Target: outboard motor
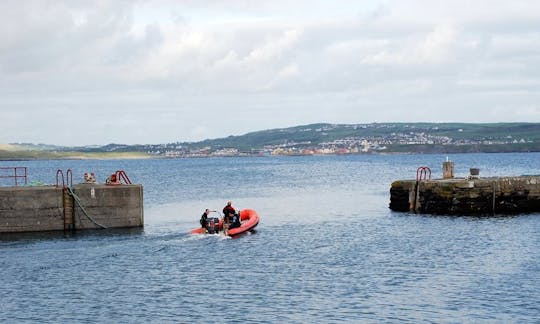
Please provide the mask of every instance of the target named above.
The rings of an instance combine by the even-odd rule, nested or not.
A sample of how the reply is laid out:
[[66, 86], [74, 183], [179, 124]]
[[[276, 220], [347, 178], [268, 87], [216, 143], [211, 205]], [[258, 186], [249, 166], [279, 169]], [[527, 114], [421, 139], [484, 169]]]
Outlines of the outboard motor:
[[206, 226], [208, 234], [215, 234], [219, 232], [219, 218], [215, 218], [208, 218], [207, 221], [207, 226]]

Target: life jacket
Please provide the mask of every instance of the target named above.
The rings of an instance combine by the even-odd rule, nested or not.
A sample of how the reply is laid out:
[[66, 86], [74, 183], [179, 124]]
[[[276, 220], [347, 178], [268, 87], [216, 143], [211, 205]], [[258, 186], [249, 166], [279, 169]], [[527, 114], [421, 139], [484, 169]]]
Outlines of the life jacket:
[[235, 209], [231, 206], [228, 205], [224, 207], [223, 212], [224, 215], [230, 214], [234, 214], [235, 213]]

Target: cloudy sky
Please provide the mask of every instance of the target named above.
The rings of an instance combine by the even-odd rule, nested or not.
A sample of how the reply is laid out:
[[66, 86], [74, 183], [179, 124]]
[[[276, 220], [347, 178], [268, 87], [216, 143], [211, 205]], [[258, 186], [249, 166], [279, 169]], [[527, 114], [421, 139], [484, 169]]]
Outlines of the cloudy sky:
[[245, 0], [97, 1], [49, 1], [1, 0], [0, 5], [0, 104], [1, 122], [0, 143], [29, 142], [76, 146], [113, 143], [140, 144], [198, 140], [243, 134], [252, 131], [320, 122], [341, 123], [403, 122], [486, 122], [519, 121], [540, 122], [540, 1], [428, 0], [395, 1], [305, 0], [249, 1]]

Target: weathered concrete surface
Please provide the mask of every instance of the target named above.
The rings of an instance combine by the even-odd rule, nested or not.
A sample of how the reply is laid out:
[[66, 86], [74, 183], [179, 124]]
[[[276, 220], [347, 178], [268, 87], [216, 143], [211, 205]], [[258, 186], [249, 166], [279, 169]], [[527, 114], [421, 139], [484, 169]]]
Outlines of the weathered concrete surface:
[[[94, 229], [100, 227], [91, 222], [71, 196], [67, 196], [67, 201], [72, 200], [73, 209], [67, 208], [64, 213], [64, 195], [68, 195], [60, 188], [53, 186], [39, 186], [35, 187], [0, 187], [0, 232], [24, 232], [65, 230], [65, 222], [76, 230], [83, 229]], [[91, 218], [100, 224], [108, 228], [127, 227], [142, 227], [144, 223], [143, 202], [143, 190], [141, 185], [124, 185], [112, 186], [92, 184], [81, 184], [73, 186], [73, 191], [80, 199], [81, 204]]]
[[58, 189], [53, 186], [41, 186], [37, 187], [0, 187], [0, 232], [17, 232], [34, 231], [57, 230], [63, 230], [63, 203], [62, 188]]
[[[142, 227], [144, 223], [143, 204], [143, 191], [141, 185], [121, 185], [115, 186], [80, 184], [73, 187], [75, 193], [80, 199], [82, 205], [88, 214], [98, 223], [108, 227]], [[86, 217], [80, 207], [75, 202], [74, 206], [75, 214], [75, 225], [77, 229], [90, 229], [99, 228]], [[94, 194], [92, 197], [92, 187]]]
[[390, 191], [390, 209], [404, 212], [409, 211], [432, 214], [470, 215], [512, 214], [523, 213], [540, 212], [540, 176], [522, 176], [518, 177], [500, 177], [473, 179], [444, 179], [416, 181], [412, 180], [400, 180], [392, 183]]

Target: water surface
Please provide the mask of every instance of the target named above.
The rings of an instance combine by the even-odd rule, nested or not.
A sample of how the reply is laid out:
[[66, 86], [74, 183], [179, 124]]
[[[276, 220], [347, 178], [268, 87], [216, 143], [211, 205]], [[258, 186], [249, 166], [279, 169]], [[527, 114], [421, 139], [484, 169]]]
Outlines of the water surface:
[[[102, 183], [109, 174], [120, 169], [126, 170], [132, 180], [144, 185], [145, 229], [80, 232], [66, 237], [61, 233], [22, 235], [1, 234], [0, 245], [1, 302], [0, 314], [5, 322], [354, 322], [535, 322], [540, 314], [540, 216], [535, 214], [506, 217], [458, 217], [419, 215], [392, 212], [388, 208], [390, 183], [394, 180], [414, 178], [418, 165], [432, 166], [434, 177], [441, 177], [444, 155], [356, 155], [352, 156], [235, 158], [107, 161], [40, 161], [0, 162], [0, 166], [27, 165], [31, 180], [54, 184], [56, 169], [73, 169], [74, 182], [82, 181], [82, 173], [92, 171]], [[217, 236], [190, 236], [188, 230], [198, 226], [198, 217], [205, 208], [220, 209], [231, 199], [236, 208], [255, 208], [262, 218], [256, 232], [234, 239]], [[456, 176], [466, 176], [470, 167], [480, 167], [482, 176], [540, 174], [539, 153], [525, 154], [475, 154], [450, 156], [456, 163]]]

